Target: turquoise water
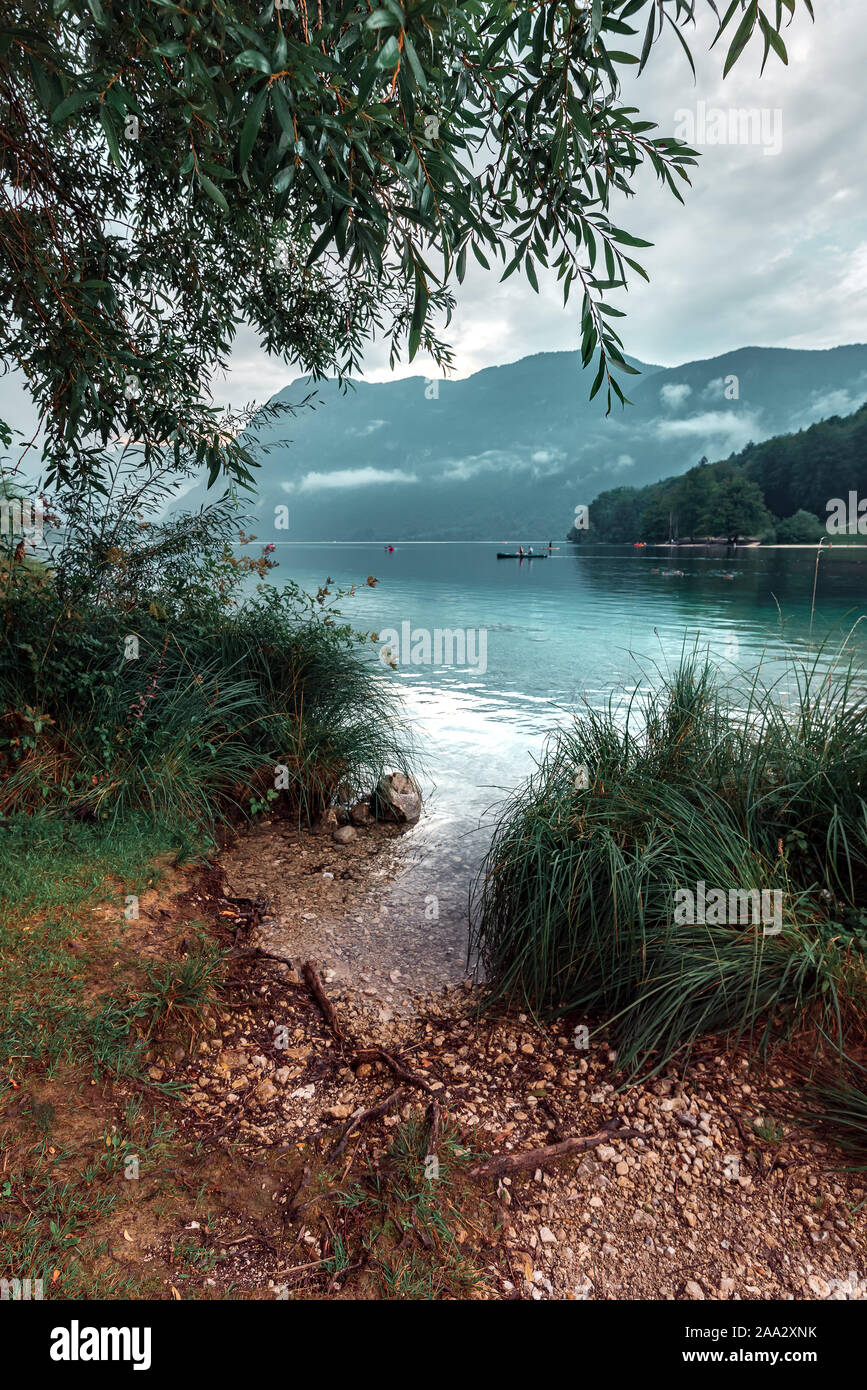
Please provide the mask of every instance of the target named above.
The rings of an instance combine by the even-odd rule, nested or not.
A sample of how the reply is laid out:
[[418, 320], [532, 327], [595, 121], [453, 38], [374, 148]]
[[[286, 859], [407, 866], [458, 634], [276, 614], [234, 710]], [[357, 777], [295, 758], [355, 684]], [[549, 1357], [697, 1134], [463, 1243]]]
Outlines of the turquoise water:
[[[418, 736], [436, 808], [467, 830], [493, 798], [508, 791], [528, 772], [547, 732], [584, 701], [599, 705], [621, 690], [652, 685], [656, 670], [675, 663], [684, 643], [705, 645], [723, 673], [792, 651], [807, 654], [825, 638], [835, 651], [854, 625], [849, 646], [867, 658], [867, 612], [867, 547], [824, 552], [819, 563], [811, 646], [809, 625], [817, 552], [797, 549], [721, 551], [562, 546], [540, 562], [496, 560], [496, 551], [518, 543], [400, 543], [391, 554], [381, 544], [287, 544], [279, 548], [275, 583], [285, 574], [312, 589], [329, 577], [339, 586], [361, 584], [357, 594], [341, 603], [343, 614], [362, 630], [397, 630], [397, 668], [381, 666], [385, 678], [397, 683]], [[410, 664], [400, 642], [406, 622], [411, 632], [459, 629], [470, 633], [468, 654], [475, 664]], [[482, 633], [486, 641], [485, 670], [478, 659]], [[379, 580], [374, 590], [364, 584], [370, 574]]]
[[[808, 655], [816, 551], [795, 549], [743, 550], [733, 555], [723, 550], [560, 546], [549, 558], [528, 562], [495, 559], [497, 550], [517, 548], [517, 541], [485, 543], [398, 543], [391, 554], [380, 544], [284, 544], [274, 553], [281, 565], [271, 576], [278, 584], [283, 574], [314, 590], [328, 576], [339, 585], [361, 584], [356, 596], [342, 603], [343, 614], [362, 630], [400, 629], [408, 622], [418, 655], [424, 656], [422, 634], [436, 629], [469, 630], [471, 642], [486, 642], [486, 662], [479, 662], [480, 646], [470, 647], [475, 664], [412, 664], [398, 658], [396, 669], [379, 667], [399, 689], [424, 762], [425, 820], [411, 838], [421, 892], [438, 891], [456, 922], [463, 914], [468, 882], [490, 839], [492, 809], [529, 773], [549, 731], [584, 701], [597, 706], [628, 689], [652, 686], [659, 668], [675, 664], [684, 643], [705, 645], [724, 675], [763, 656], [772, 662], [786, 649]], [[835, 651], [867, 609], [867, 548], [839, 548], [821, 554], [811, 648], [827, 637]], [[867, 622], [859, 623], [848, 642], [861, 659], [867, 658]], [[373, 590], [364, 584], [370, 574], [379, 581]], [[548, 542], [523, 540], [540, 550]]]

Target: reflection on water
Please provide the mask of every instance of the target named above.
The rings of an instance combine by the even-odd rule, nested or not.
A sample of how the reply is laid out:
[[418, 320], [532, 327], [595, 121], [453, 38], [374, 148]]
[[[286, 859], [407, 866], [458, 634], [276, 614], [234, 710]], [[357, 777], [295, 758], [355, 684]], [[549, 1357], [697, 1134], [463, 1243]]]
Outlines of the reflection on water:
[[[440, 920], [430, 928], [458, 955], [463, 942], [467, 888], [491, 837], [492, 809], [527, 775], [549, 732], [583, 701], [598, 707], [627, 689], [652, 687], [657, 672], [675, 665], [682, 649], [698, 641], [726, 677], [763, 657], [773, 665], [785, 650], [809, 656], [825, 637], [829, 655], [866, 612], [867, 547], [825, 550], [819, 563], [811, 646], [811, 605], [816, 564], [816, 550], [679, 550], [561, 545], [543, 564], [496, 560], [496, 551], [518, 543], [498, 541], [487, 544], [398, 544], [391, 554], [378, 544], [283, 544], [277, 552], [281, 567], [271, 576], [279, 584], [282, 574], [313, 590], [329, 575], [340, 587], [364, 582], [371, 573], [381, 582], [345, 601], [342, 612], [358, 629], [378, 631], [410, 622], [413, 629], [483, 630], [488, 634], [486, 667], [399, 664], [381, 675], [399, 687], [424, 760], [425, 819], [402, 843], [407, 867], [392, 891], [404, 912], [422, 913], [436, 897]], [[849, 648], [861, 658], [867, 649], [867, 623], [861, 623], [849, 637]]]

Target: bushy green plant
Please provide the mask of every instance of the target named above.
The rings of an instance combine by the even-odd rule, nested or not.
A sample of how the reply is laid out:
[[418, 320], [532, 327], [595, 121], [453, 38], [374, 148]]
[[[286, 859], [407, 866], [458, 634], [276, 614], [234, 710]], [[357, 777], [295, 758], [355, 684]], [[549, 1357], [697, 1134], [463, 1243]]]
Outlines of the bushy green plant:
[[32, 569], [8, 559], [0, 585], [0, 805], [4, 812], [47, 804], [86, 817], [118, 818], [142, 806], [165, 823], [208, 822], [233, 808], [263, 806], [277, 786], [281, 804], [309, 821], [331, 803], [338, 786], [356, 794], [368, 790], [389, 767], [407, 767], [407, 743], [386, 680], [366, 654], [367, 635], [354, 632], [335, 607], [342, 596], [326, 584], [313, 596], [293, 584], [262, 584], [273, 564], [265, 551], [255, 557], [238, 544], [237, 513], [226, 500], [197, 515], [151, 524], [128, 506], [101, 508], [91, 522], [92, 497], [85, 506], [73, 498], [71, 520], [45, 561]]
[[819, 517], [807, 510], [801, 508], [791, 516], [778, 522], [776, 528], [776, 541], [781, 544], [817, 544], [827, 533], [825, 527]]
[[[758, 674], [725, 691], [693, 653], [645, 699], [585, 712], [555, 735], [536, 772], [506, 807], [475, 890], [473, 937], [488, 976], [491, 999], [517, 1000], [537, 1012], [596, 1014], [612, 1021], [619, 1037], [620, 1059], [627, 1068], [653, 1059], [658, 1066], [703, 1033], [730, 1033], [763, 1047], [809, 1023], [841, 1045], [866, 1006], [865, 940], [857, 906], [867, 874], [867, 709], [851, 668], [830, 677], [818, 660], [807, 670], [796, 662], [782, 679], [763, 685]], [[779, 931], [753, 921], [678, 922], [678, 894], [701, 883], [728, 891], [756, 889], [782, 893]]]

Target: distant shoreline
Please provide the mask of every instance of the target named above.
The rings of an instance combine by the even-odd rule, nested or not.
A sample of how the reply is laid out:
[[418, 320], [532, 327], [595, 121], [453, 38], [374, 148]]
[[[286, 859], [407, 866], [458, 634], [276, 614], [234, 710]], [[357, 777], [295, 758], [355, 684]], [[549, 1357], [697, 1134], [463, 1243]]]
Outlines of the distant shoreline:
[[[357, 540], [347, 539], [315, 540], [287, 539], [274, 542], [275, 547], [375, 546], [385, 548], [389, 545], [398, 546], [474, 545], [489, 546], [521, 543], [517, 541], [503, 540], [456, 539], [450, 540], [428, 539]], [[772, 543], [748, 542], [729, 546], [726, 541], [706, 542], [648, 542], [639, 548], [656, 549], [723, 549], [752, 550], [793, 549], [816, 550], [820, 549], [820, 543]], [[635, 542], [625, 541], [570, 541], [563, 539], [556, 543], [552, 549], [563, 551], [569, 548], [586, 546], [623, 547], [636, 548]], [[837, 550], [867, 548], [867, 541], [850, 543], [837, 542]], [[535, 540], [523, 541], [524, 546], [534, 545], [547, 552], [547, 542]], [[821, 547], [830, 551], [833, 547], [833, 542]]]
[[[730, 545], [726, 542], [701, 542], [675, 543], [657, 542], [655, 543], [646, 543], [647, 548], [686, 549], [692, 548], [703, 549], [713, 548], [728, 549], [754, 549], [758, 550], [791, 549], [818, 550], [822, 548], [829, 550], [833, 548], [832, 542], [826, 547], [821, 543], [769, 543], [765, 544], [752, 542]], [[837, 550], [867, 548], [867, 542], [850, 544], [844, 543], [838, 543]], [[627, 541], [614, 544], [629, 544]]]
[[[609, 541], [583, 542], [566, 541], [567, 546], [577, 546], [590, 544], [610, 546], [631, 546], [635, 548], [678, 550], [694, 549], [747, 550], [767, 551], [776, 549], [821, 550], [829, 551], [834, 548], [832, 542], [826, 546], [821, 543], [769, 543], [753, 542], [729, 544], [723, 541], [688, 542], [647, 542], [639, 547], [629, 541], [613, 542]], [[867, 540], [863, 543], [837, 543], [837, 550], [867, 549]]]

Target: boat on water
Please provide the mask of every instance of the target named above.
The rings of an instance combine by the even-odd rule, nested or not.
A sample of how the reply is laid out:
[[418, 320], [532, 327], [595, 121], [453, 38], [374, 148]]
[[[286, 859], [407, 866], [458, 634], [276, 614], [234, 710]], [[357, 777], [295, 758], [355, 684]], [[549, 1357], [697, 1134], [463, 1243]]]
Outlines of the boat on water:
[[530, 559], [530, 560], [547, 558], [547, 554], [541, 553], [525, 553], [523, 554], [517, 553], [497, 553], [497, 559], [507, 558]]

